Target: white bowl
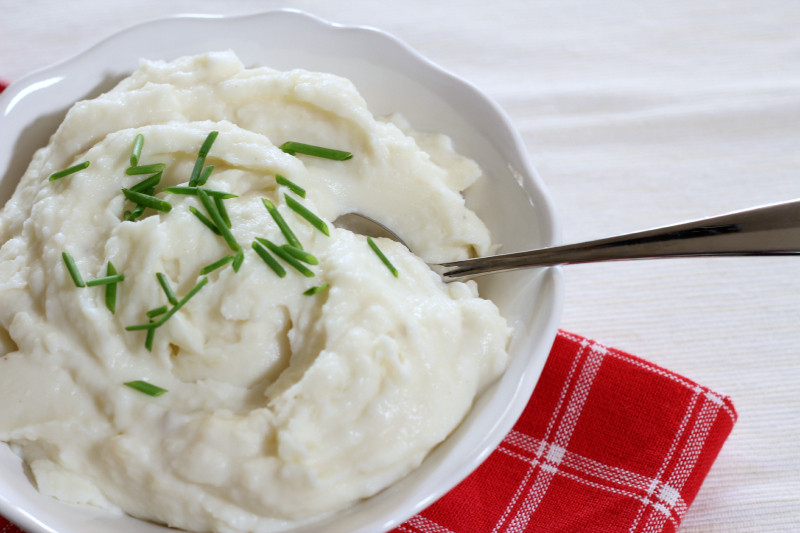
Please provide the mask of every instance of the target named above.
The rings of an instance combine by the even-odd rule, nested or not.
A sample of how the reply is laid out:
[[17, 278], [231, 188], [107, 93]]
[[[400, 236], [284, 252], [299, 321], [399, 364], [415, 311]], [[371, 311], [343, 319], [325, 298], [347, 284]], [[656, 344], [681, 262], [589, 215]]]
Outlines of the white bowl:
[[[280, 69], [298, 67], [343, 75], [352, 79], [376, 115], [401, 112], [416, 129], [445, 133], [452, 138], [458, 151], [478, 161], [487, 178], [468, 192], [468, 201], [490, 228], [494, 238], [508, 252], [555, 243], [558, 233], [554, 215], [541, 181], [527, 160], [522, 141], [498, 106], [471, 85], [436, 66], [393, 37], [373, 29], [332, 24], [300, 12], [284, 10], [239, 17], [179, 16], [155, 20], [131, 27], [103, 41], [78, 56], [32, 74], [10, 86], [0, 97], [0, 206], [6, 203], [36, 149], [44, 145], [73, 102], [103, 93], [134, 69], [141, 57], [169, 60], [184, 55], [232, 48], [247, 65], [265, 65]], [[374, 533], [391, 529], [428, 506], [472, 472], [502, 440], [522, 412], [539, 377], [557, 330], [563, 299], [563, 284], [559, 270], [551, 268], [488, 276], [480, 279], [481, 294], [494, 300], [514, 328], [509, 367], [503, 376], [480, 396], [466, 419], [446, 441], [436, 448], [416, 471], [377, 495], [324, 520], [292, 530], [296, 533], [316, 531]], [[145, 533], [171, 530], [116, 513], [67, 505], [36, 492], [16, 455], [4, 443], [0, 447], [0, 513], [32, 533]]]

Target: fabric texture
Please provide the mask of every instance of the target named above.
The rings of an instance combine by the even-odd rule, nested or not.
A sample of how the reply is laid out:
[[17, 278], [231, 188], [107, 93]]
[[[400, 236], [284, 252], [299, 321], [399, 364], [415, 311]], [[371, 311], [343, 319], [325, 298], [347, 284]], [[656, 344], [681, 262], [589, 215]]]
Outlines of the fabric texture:
[[[507, 533], [604, 532], [659, 533], [676, 531], [738, 417], [730, 398], [718, 394], [694, 382], [630, 354], [604, 346], [577, 335], [560, 330], [533, 395], [518, 422], [494, 452], [472, 475], [427, 509], [395, 529], [392, 533]], [[20, 529], [0, 517], [0, 533], [22, 533]], [[0, 79], [0, 92], [7, 85]]]
[[506, 439], [474, 473], [436, 503], [396, 529], [394, 533], [506, 533], [605, 532], [656, 533], [676, 531], [738, 416], [730, 399], [633, 355], [606, 347], [579, 336], [560, 331], [539, 382], [523, 414]]

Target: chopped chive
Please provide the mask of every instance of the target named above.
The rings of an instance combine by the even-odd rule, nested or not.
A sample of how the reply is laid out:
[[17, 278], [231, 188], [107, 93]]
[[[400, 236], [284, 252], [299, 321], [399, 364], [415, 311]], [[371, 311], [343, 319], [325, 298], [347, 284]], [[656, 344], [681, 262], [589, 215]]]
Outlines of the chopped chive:
[[256, 252], [269, 267], [280, 277], [286, 277], [286, 271], [269, 253], [260, 243], [255, 241], [251, 244], [253, 248]]
[[196, 185], [200, 186], [204, 185], [209, 178], [215, 167], [212, 165], [210, 165], [205, 167], [198, 177]]
[[[146, 316], [150, 319], [150, 323], [152, 323], [154, 317], [159, 316], [167, 312], [168, 308], [166, 305], [160, 307], [152, 309], [146, 312]], [[148, 351], [152, 351], [156, 328], [147, 329], [145, 341], [145, 347]]]
[[124, 216], [126, 221], [134, 221], [142, 215], [145, 210], [145, 206], [137, 204], [133, 211], [126, 211]]
[[163, 175], [163, 172], [158, 172], [140, 182], [130, 187], [129, 190], [136, 192], [140, 192], [146, 194], [152, 194], [155, 188], [159, 183]]
[[282, 185], [288, 188], [294, 193], [302, 198], [306, 198], [306, 193], [305, 189], [296, 184], [283, 176], [279, 174], [276, 174], [276, 182], [280, 185]]
[[[105, 302], [106, 306], [112, 314], [115, 314], [117, 290], [117, 283], [111, 283], [105, 286]], [[107, 263], [106, 276], [112, 276], [118, 274], [113, 264], [110, 261]]]
[[399, 274], [397, 270], [376, 244], [371, 237], [367, 237], [367, 241], [370, 247], [376, 254], [384, 264], [390, 271], [394, 277], [399, 277]]
[[314, 273], [306, 267], [299, 261], [280, 247], [268, 239], [256, 237], [256, 240], [265, 246], [274, 254], [282, 259], [296, 270], [306, 277], [313, 277]]
[[161, 325], [181, 308], [208, 283], [208, 277], [204, 277], [196, 283], [194, 287], [165, 314], [161, 317], [157, 323], [157, 327]]
[[315, 256], [304, 250], [299, 249], [290, 245], [282, 245], [281, 248], [294, 257], [299, 260], [311, 265], [315, 265], [320, 264], [318, 260]]
[[157, 279], [171, 305], [177, 305], [178, 301], [169, 284], [169, 282], [165, 274], [160, 272], [156, 274]]
[[191, 174], [188, 183], [189, 186], [197, 186], [205, 163], [205, 156], [199, 155], [196, 160]]
[[289, 244], [299, 249], [303, 249], [299, 240], [291, 229], [274, 204], [268, 199], [262, 197], [262, 201], [265, 207], [276, 223]]
[[141, 175], [162, 172], [167, 166], [163, 163], [154, 163], [146, 165], [138, 166], [131, 166], [126, 169], [126, 175]]
[[200, 272], [201, 275], [205, 275], [223, 266], [229, 262], [232, 262], [236, 257], [232, 255], [228, 255], [202, 268]]
[[203, 180], [205, 160], [218, 133], [217, 131], [213, 131], [208, 134], [198, 153], [189, 182], [190, 186], [200, 185], [202, 179], [203, 183], [207, 179], [211, 172], [210, 169]]
[[48, 177], [51, 182], [64, 177], [80, 171], [88, 167], [90, 163], [88, 160], [83, 162], [75, 165], [53, 173]]
[[70, 254], [66, 252], [62, 252], [62, 257], [65, 263], [67, 269], [76, 287], [85, 287], [85, 283], [77, 267], [73, 258]]
[[126, 330], [130, 331], [154, 329], [159, 327], [162, 325], [181, 308], [201, 289], [208, 283], [208, 277], [203, 277], [183, 298], [176, 303], [164, 314], [157, 321], [144, 324], [139, 324], [126, 327]]
[[317, 229], [327, 236], [330, 235], [328, 227], [324, 221], [290, 196], [283, 195], [288, 206], [297, 213], [304, 218]]
[[198, 189], [198, 197], [203, 205], [214, 224], [220, 232], [221, 235], [231, 249], [237, 252], [240, 247], [235, 238], [226, 224], [216, 207], [207, 194], [203, 189]]
[[206, 138], [199, 151], [199, 155], [203, 156], [207, 156], [214, 142], [218, 135], [219, 131], [211, 131]]
[[191, 213], [195, 215], [198, 219], [212, 231], [217, 235], [221, 235], [221, 233], [211, 220], [210, 220], [198, 210], [194, 206], [190, 206], [189, 209]]
[[155, 328], [152, 328], [147, 330], [146, 334], [145, 343], [145, 347], [148, 351], [152, 351], [153, 341], [154, 343], [155, 332]]
[[305, 295], [309, 295], [308, 296], [314, 295], [327, 289], [329, 286], [328, 284], [325, 284], [321, 285], [312, 287], [302, 293]]
[[140, 158], [144, 140], [143, 134], [139, 133], [135, 137], [130, 158], [130, 164], [132, 168], [138, 166], [139, 158]]
[[302, 154], [340, 161], [348, 160], [354, 157], [352, 153], [345, 151], [338, 150], [292, 141], [284, 142], [280, 147], [281, 150], [291, 155]]
[[124, 275], [120, 274], [115, 274], [86, 281], [86, 286], [89, 287], [104, 285], [113, 284], [124, 281]]
[[146, 316], [149, 318], [153, 318], [157, 316], [161, 315], [167, 312], [169, 308], [165, 305], [162, 306], [157, 308], [155, 308], [150, 310], [146, 312]]
[[171, 203], [153, 196], [123, 188], [122, 191], [126, 198], [131, 201], [142, 206], [147, 207], [164, 212], [169, 212], [172, 208]]
[[127, 325], [125, 329], [128, 331], [136, 331], [154, 329], [161, 325], [151, 320], [150, 322], [143, 324], [139, 324], [128, 326]]
[[[198, 187], [190, 186], [175, 186], [171, 187], [163, 188], [163, 192], [173, 194], [196, 195], [199, 189]], [[219, 197], [223, 199], [234, 198], [238, 196], [235, 194], [209, 189], [202, 189], [211, 197]]]
[[243, 263], [245, 257], [243, 248], [240, 248], [235, 255], [232, 265], [234, 272], [238, 272], [240, 268]]
[[224, 200], [219, 197], [213, 197], [214, 204], [226, 226], [231, 229], [232, 225], [226, 209], [224, 205]]
[[151, 396], [156, 397], [168, 392], [167, 390], [142, 380], [136, 380], [134, 381], [125, 382], [124, 385], [143, 393]]

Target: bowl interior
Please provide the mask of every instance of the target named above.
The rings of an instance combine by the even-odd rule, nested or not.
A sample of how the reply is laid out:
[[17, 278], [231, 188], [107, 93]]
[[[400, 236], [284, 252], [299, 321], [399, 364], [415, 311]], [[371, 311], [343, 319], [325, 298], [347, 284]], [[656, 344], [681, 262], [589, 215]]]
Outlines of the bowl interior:
[[[283, 10], [241, 17], [177, 16], [134, 26], [105, 40], [80, 55], [33, 74], [11, 85], [0, 97], [0, 206], [6, 203], [36, 149], [45, 144], [73, 102], [105, 92], [135, 68], [140, 58], [171, 60], [180, 56], [232, 48], [247, 65], [265, 65], [278, 69], [302, 68], [330, 72], [351, 78], [376, 115], [400, 112], [418, 130], [449, 134], [458, 151], [478, 161], [487, 177], [467, 193], [468, 204], [482, 217], [505, 252], [555, 243], [558, 233], [552, 209], [541, 182], [527, 160], [522, 143], [502, 111], [475, 88], [427, 61], [398, 40], [375, 29], [335, 25], [300, 12]], [[435, 449], [419, 469], [385, 491], [333, 517], [293, 531], [372, 532], [387, 530], [424, 508], [464, 478], [497, 446], [521, 413], [540, 374], [556, 332], [563, 296], [559, 269], [543, 269], [487, 276], [479, 280], [481, 293], [495, 302], [515, 329], [508, 371], [478, 398], [472, 411], [447, 441]], [[27, 479], [19, 461], [6, 445], [0, 448], [0, 512], [33, 532], [87, 533], [113, 530], [122, 533], [169, 531], [161, 526], [144, 523], [122, 515], [68, 506], [38, 494]]]

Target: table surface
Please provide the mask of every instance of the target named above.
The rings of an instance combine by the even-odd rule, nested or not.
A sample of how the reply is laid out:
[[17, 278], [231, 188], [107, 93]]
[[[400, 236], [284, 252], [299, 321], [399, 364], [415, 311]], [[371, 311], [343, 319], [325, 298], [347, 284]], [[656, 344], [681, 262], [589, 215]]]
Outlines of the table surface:
[[[401, 38], [429, 58], [480, 87], [501, 105], [521, 134], [559, 212], [564, 243], [599, 237], [800, 197], [800, 2], [781, 0], [674, 1], [634, 0], [419, 1], [293, 1], [129, 0], [111, 3], [101, 0], [0, 0], [0, 77], [13, 81], [36, 69], [78, 53], [100, 39], [131, 24], [160, 16], [181, 13], [244, 14], [285, 7], [304, 10], [335, 22], [378, 27]], [[800, 525], [800, 364], [800, 265], [795, 258], [681, 259], [570, 266], [565, 269], [567, 299], [561, 327], [636, 354], [732, 397], [741, 417], [682, 525], [681, 532], [795, 531]]]

